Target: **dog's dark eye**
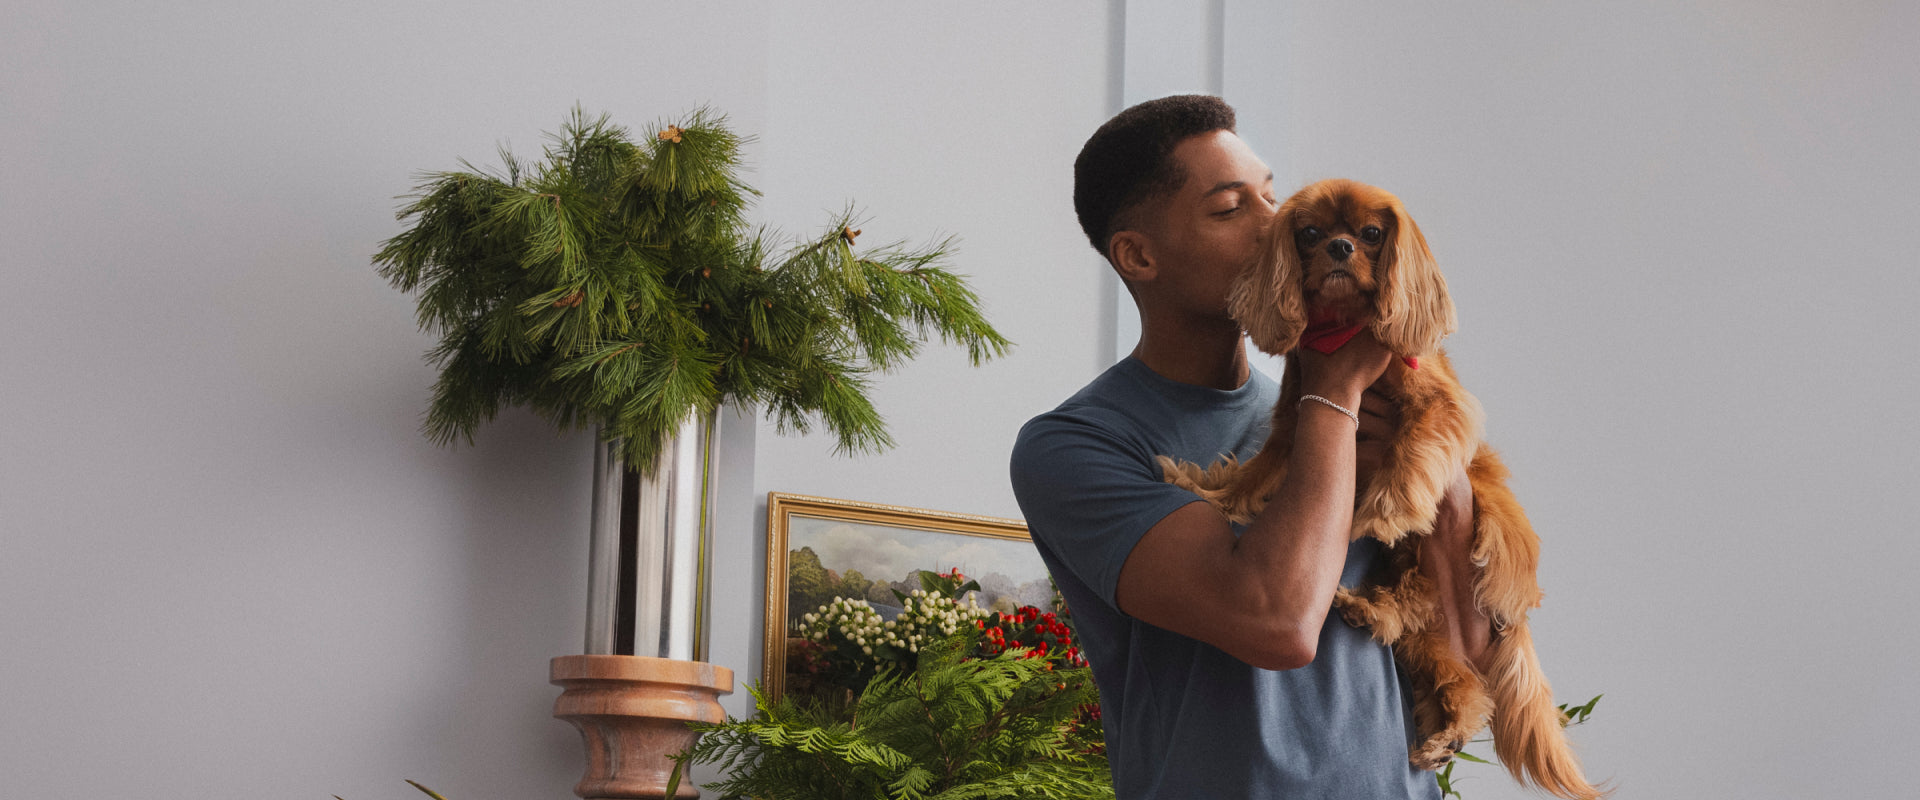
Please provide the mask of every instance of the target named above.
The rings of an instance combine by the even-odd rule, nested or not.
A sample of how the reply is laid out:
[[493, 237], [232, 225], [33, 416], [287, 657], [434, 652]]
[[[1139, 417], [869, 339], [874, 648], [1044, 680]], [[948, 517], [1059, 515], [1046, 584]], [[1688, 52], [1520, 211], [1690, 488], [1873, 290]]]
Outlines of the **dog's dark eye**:
[[1365, 242], [1371, 244], [1378, 243], [1382, 240], [1384, 233], [1382, 229], [1376, 226], [1369, 225], [1363, 228], [1360, 233], [1361, 239]]
[[1312, 226], [1307, 226], [1296, 232], [1296, 241], [1302, 245], [1310, 245], [1320, 239], [1324, 234], [1319, 228]]

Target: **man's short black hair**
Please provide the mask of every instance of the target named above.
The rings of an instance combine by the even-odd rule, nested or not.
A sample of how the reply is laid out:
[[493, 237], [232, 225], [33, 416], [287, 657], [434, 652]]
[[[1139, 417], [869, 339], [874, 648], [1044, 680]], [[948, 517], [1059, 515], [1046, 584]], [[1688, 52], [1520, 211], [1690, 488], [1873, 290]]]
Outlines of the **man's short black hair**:
[[1111, 234], [1128, 228], [1124, 216], [1147, 200], [1176, 192], [1186, 179], [1185, 171], [1170, 155], [1177, 144], [1185, 138], [1218, 130], [1235, 131], [1236, 119], [1233, 108], [1215, 96], [1201, 95], [1176, 95], [1142, 102], [1119, 113], [1100, 127], [1084, 145], [1074, 164], [1074, 205], [1080, 224], [1093, 247], [1106, 257]]

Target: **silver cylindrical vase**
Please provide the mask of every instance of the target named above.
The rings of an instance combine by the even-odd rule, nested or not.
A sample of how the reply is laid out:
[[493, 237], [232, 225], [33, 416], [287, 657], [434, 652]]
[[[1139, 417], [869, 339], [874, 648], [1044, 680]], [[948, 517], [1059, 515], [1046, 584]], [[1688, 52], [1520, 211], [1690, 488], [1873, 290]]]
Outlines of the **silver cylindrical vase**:
[[708, 594], [715, 442], [718, 410], [689, 415], [664, 442], [654, 466], [637, 475], [637, 491], [623, 491], [627, 468], [620, 456], [623, 442], [600, 440], [596, 446], [590, 540], [587, 654], [615, 654], [620, 636], [620, 581], [622, 505], [630, 503], [636, 523], [629, 540], [634, 564], [631, 617], [633, 655], [705, 662], [708, 648]]

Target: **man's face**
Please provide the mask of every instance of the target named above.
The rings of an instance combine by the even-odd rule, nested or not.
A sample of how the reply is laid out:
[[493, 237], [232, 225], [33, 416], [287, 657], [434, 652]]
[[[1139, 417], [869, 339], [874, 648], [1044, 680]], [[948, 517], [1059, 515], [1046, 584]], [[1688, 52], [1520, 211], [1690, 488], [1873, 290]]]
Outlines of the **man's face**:
[[1187, 180], [1174, 194], [1145, 209], [1141, 226], [1157, 268], [1155, 278], [1142, 288], [1192, 314], [1224, 317], [1232, 282], [1261, 256], [1266, 228], [1277, 209], [1272, 172], [1235, 133], [1215, 131], [1187, 138], [1176, 145], [1172, 155], [1184, 168]]

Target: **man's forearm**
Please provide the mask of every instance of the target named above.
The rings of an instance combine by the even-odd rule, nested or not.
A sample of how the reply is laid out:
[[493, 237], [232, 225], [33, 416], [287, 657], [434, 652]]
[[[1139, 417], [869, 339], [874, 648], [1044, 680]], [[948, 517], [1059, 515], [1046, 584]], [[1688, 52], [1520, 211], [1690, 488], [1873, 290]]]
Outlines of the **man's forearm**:
[[1355, 491], [1353, 422], [1338, 411], [1318, 403], [1302, 404], [1286, 474], [1267, 505], [1238, 540], [1235, 548], [1242, 580], [1250, 584], [1250, 595], [1260, 598], [1269, 615], [1284, 625], [1309, 661], [1344, 568], [1352, 522], [1352, 499]]
[[1433, 581], [1440, 601], [1440, 610], [1452, 649], [1484, 674], [1487, 666], [1484, 662], [1490, 651], [1491, 623], [1477, 603], [1474, 594], [1481, 569], [1472, 562], [1471, 555], [1475, 531], [1471, 486], [1464, 474], [1459, 476], [1442, 503], [1431, 541], [1422, 550], [1419, 568]]

